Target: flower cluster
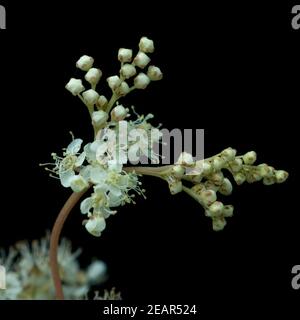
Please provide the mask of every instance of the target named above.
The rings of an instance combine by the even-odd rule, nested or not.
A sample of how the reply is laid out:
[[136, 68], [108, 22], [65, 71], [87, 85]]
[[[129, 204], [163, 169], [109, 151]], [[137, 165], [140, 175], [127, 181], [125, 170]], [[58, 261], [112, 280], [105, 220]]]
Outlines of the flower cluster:
[[[74, 139], [65, 150], [62, 157], [53, 152], [52, 156], [55, 161], [53, 169], [46, 169], [59, 177], [61, 184], [65, 187], [69, 187], [75, 192], [82, 192], [92, 186], [92, 194], [81, 202], [81, 213], [87, 215], [84, 225], [88, 232], [95, 236], [100, 236], [106, 225], [106, 219], [111, 215], [116, 213], [116, 208], [127, 203], [134, 203], [135, 193], [144, 196], [144, 190], [138, 180], [139, 176], [134, 172], [129, 173], [123, 170], [123, 165], [129, 161], [133, 163], [138, 162], [143, 157], [150, 159], [151, 163], [159, 163], [159, 157], [154, 151], [154, 145], [160, 142], [161, 134], [159, 128], [152, 126], [148, 121], [154, 117], [151, 113], [146, 116], [137, 114], [132, 106], [132, 110], [136, 117], [135, 121], [126, 119], [130, 117], [129, 109], [117, 103], [119, 99], [135, 89], [145, 89], [150, 82], [162, 79], [162, 72], [157, 66], [150, 65], [146, 73], [142, 72], [138, 73], [136, 68], [145, 69], [151, 60], [148, 54], [154, 51], [153, 41], [143, 36], [139, 43], [139, 50], [135, 58], [131, 49], [121, 48], [118, 53], [118, 59], [121, 63], [120, 73], [107, 78], [107, 82], [112, 91], [112, 95], [109, 101], [105, 96], [98, 93], [96, 87], [102, 76], [102, 70], [93, 67], [94, 59], [86, 55], [81, 57], [75, 65], [86, 73], [84, 78], [91, 85], [91, 89], [85, 90], [82, 80], [72, 78], [65, 87], [73, 94], [79, 97], [88, 108], [94, 130], [94, 141], [88, 143], [82, 148], [83, 139]], [[129, 80], [133, 78], [131, 87]]]
[[237, 156], [234, 148], [228, 148], [214, 156], [201, 161], [194, 161], [193, 156], [183, 151], [176, 164], [163, 167], [124, 167], [128, 160], [135, 165], [142, 157], [154, 163], [159, 163], [159, 156], [154, 150], [154, 146], [159, 143], [162, 135], [159, 127], [153, 127], [148, 121], [154, 117], [151, 113], [146, 116], [138, 114], [132, 109], [137, 118], [129, 120], [129, 109], [118, 103], [119, 99], [136, 89], [145, 89], [151, 81], [161, 80], [163, 76], [162, 72], [157, 66], [149, 65], [151, 59], [148, 55], [154, 51], [154, 42], [146, 37], [140, 39], [138, 52], [134, 57], [132, 49], [122, 48], [118, 50], [118, 59], [121, 64], [119, 74], [108, 77], [107, 82], [113, 94], [109, 100], [95, 89], [102, 76], [102, 71], [94, 66], [94, 59], [88, 55], [83, 56], [77, 61], [76, 66], [86, 73], [84, 77], [92, 88], [86, 90], [81, 79], [71, 79], [65, 87], [75, 96], [78, 96], [88, 109], [94, 131], [94, 140], [81, 148], [83, 140], [74, 138], [61, 157], [54, 153], [55, 166], [50, 173], [58, 175], [63, 187], [69, 187], [75, 192], [82, 192], [92, 187], [92, 194], [82, 201], [80, 206], [81, 212], [88, 216], [84, 223], [85, 227], [93, 236], [100, 236], [106, 225], [106, 219], [111, 215], [116, 213], [116, 208], [127, 203], [134, 203], [134, 197], [136, 193], [145, 197], [139, 179], [139, 175], [152, 175], [163, 179], [167, 181], [172, 194], [184, 191], [198, 201], [205, 208], [205, 215], [212, 219], [213, 230], [218, 231], [223, 229], [226, 224], [226, 218], [233, 216], [233, 206], [224, 204], [217, 200], [217, 193], [227, 196], [231, 194], [233, 187], [231, 181], [224, 176], [223, 169], [231, 173], [236, 184], [240, 185], [246, 181], [250, 183], [262, 180], [265, 185], [284, 182], [288, 178], [288, 173], [282, 170], [277, 170], [265, 164], [255, 166], [256, 154], [253, 150], [242, 156]]
[[[30, 244], [26, 242], [18, 242], [15, 247], [10, 248], [9, 252], [6, 256], [4, 250], [0, 250], [0, 263], [6, 267], [6, 290], [0, 290], [0, 299], [16, 300], [17, 299], [43, 299], [41, 300], [55, 299], [55, 294], [49, 266], [49, 235], [39, 241], [35, 240]], [[90, 286], [103, 283], [106, 278], [106, 265], [101, 261], [97, 260], [91, 263], [86, 270], [80, 269], [78, 258], [80, 249], [72, 253], [71, 242], [63, 238], [58, 250], [58, 262], [60, 270], [60, 274], [63, 281], [63, 287], [65, 295], [67, 299], [83, 299], [89, 291]]]
[[[270, 185], [276, 183], [283, 183], [288, 177], [288, 172], [281, 170], [276, 170], [272, 167], [266, 164], [253, 165], [256, 161], [257, 156], [255, 152], [251, 151], [241, 156], [237, 156], [237, 151], [230, 147], [221, 152], [221, 153], [207, 159], [199, 161], [194, 161], [192, 155], [185, 152], [181, 154], [176, 164], [168, 170], [158, 174], [169, 183], [170, 192], [173, 194], [184, 191], [197, 201], [204, 207], [206, 216], [212, 219], [213, 230], [218, 231], [222, 230], [226, 224], [226, 218], [232, 217], [234, 208], [232, 205], [225, 205], [220, 201], [217, 200], [217, 193], [226, 196], [231, 195], [233, 188], [231, 181], [223, 175], [223, 170], [227, 170], [232, 176], [237, 185], [242, 185], [244, 182], [253, 183], [261, 180], [265, 185]], [[189, 188], [183, 185], [182, 180], [193, 185]]]

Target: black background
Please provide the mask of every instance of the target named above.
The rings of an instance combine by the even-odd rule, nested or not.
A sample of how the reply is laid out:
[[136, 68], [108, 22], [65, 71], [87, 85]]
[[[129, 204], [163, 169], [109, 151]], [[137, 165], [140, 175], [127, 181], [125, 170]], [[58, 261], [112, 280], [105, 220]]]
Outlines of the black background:
[[120, 209], [117, 215], [109, 219], [107, 228], [100, 239], [90, 236], [81, 225], [82, 218], [77, 207], [65, 226], [64, 233], [75, 245], [83, 248], [82, 265], [88, 263], [93, 256], [102, 259], [108, 264], [110, 278], [105, 287], [114, 286], [121, 291], [124, 300], [134, 302], [195, 302], [212, 313], [233, 314], [240, 307], [247, 313], [271, 315], [280, 311], [290, 315], [299, 303], [299, 292], [291, 288], [291, 267], [299, 262], [299, 215], [297, 194], [299, 173], [298, 148], [299, 63], [300, 51], [299, 43], [300, 31], [293, 30], [290, 25], [292, 4], [283, 4], [199, 3], [180, 2], [176, 5], [159, 2], [106, 2], [94, 1], [57, 3], [53, 2], [7, 4], [7, 29], [0, 32], [1, 81], [2, 203], [0, 231], [0, 246], [9, 246], [18, 240], [39, 238], [52, 226], [57, 213], [70, 193], [39, 168], [38, 163], [49, 161], [51, 152], [58, 151], [70, 142], [69, 130], [87, 142], [92, 138], [88, 114], [83, 106], [63, 88], [70, 77], [83, 75], [75, 67], [76, 60], [83, 54], [92, 55], [106, 77], [118, 72], [117, 51], [120, 47], [136, 48], [140, 37], [145, 35], [155, 40], [156, 50], [151, 59], [164, 71], [164, 80], [153, 84], [145, 91], [135, 93], [125, 100], [134, 105], [140, 113], [155, 113], [157, 123], [162, 122], [165, 128], [205, 128], [205, 154], [210, 156], [229, 146], [236, 147], [241, 154], [254, 149], [258, 154], [258, 160], [290, 172], [290, 178], [285, 184], [266, 187], [259, 183], [234, 188], [234, 194], [224, 201], [235, 206], [235, 214], [223, 232], [214, 233], [200, 205], [184, 194], [171, 196], [163, 182], [146, 177], [144, 181], [148, 200], [139, 199], [136, 206], [129, 205]]

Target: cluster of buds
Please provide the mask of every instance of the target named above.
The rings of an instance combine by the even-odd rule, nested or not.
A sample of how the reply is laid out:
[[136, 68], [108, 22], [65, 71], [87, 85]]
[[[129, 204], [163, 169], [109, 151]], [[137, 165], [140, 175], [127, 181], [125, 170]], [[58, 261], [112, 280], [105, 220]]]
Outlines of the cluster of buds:
[[[130, 92], [136, 89], [145, 89], [151, 81], [161, 80], [163, 76], [161, 69], [153, 65], [148, 66], [150, 62], [151, 60], [148, 54], [154, 52], [154, 42], [146, 37], [141, 37], [139, 44], [139, 50], [135, 57], [133, 57], [133, 50], [124, 48], [119, 49], [118, 54], [118, 59], [121, 63], [121, 67], [119, 71], [119, 75], [114, 75], [107, 78], [108, 85], [112, 91], [112, 95], [109, 101], [104, 95], [97, 92], [96, 87], [102, 76], [102, 71], [98, 68], [93, 67], [94, 63], [94, 59], [87, 55], [82, 56], [76, 63], [77, 68], [87, 73], [84, 77], [86, 81], [90, 84], [91, 88], [86, 91], [81, 79], [71, 78], [65, 88], [75, 96], [78, 96], [88, 108], [91, 116], [93, 125], [96, 131], [106, 126], [109, 117], [109, 113], [115, 104], [120, 98], [125, 96]], [[128, 110], [119, 106], [111, 115], [112, 120], [119, 121], [127, 116]], [[137, 71], [137, 68], [141, 69], [141, 73]], [[144, 70], [148, 65], [147, 71]]]
[[[276, 183], [283, 183], [288, 177], [288, 172], [281, 170], [276, 170], [272, 167], [266, 164], [254, 165], [257, 157], [255, 152], [251, 151], [241, 156], [236, 155], [236, 150], [232, 148], [227, 148], [220, 153], [207, 159], [199, 161], [194, 161], [192, 155], [185, 152], [181, 154], [176, 164], [169, 170], [164, 172], [162, 176], [169, 184], [171, 194], [175, 194], [182, 191], [186, 192], [204, 207], [206, 216], [212, 219], [213, 230], [218, 231], [222, 230], [226, 224], [226, 218], [232, 217], [234, 208], [232, 205], [225, 205], [220, 201], [217, 200], [217, 193], [226, 196], [231, 195], [233, 188], [231, 181], [225, 177], [222, 170], [226, 170], [230, 172], [238, 186], [245, 182], [251, 183], [262, 180], [265, 185], [270, 185]], [[182, 179], [194, 185], [189, 188], [183, 185]]]

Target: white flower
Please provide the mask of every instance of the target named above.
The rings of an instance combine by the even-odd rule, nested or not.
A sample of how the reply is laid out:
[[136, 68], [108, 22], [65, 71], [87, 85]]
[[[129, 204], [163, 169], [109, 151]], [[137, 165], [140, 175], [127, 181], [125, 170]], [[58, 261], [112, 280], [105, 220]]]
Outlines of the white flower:
[[151, 81], [157, 81], [162, 79], [163, 77], [163, 75], [160, 69], [161, 68], [159, 68], [155, 66], [149, 66], [147, 73], [147, 74]]
[[80, 175], [75, 175], [70, 178], [70, 185], [71, 189], [75, 192], [80, 192], [88, 188], [89, 185], [87, 181]]
[[[7, 268], [6, 281], [7, 290], [0, 290], [0, 300], [4, 299], [37, 300], [51, 300], [55, 299], [55, 292], [53, 286], [53, 282], [49, 265], [49, 259], [50, 233], [39, 241], [35, 240], [30, 244], [27, 242], [18, 242], [5, 258], [3, 262]], [[91, 285], [102, 283], [106, 277], [106, 265], [101, 261], [95, 261], [86, 270], [80, 269], [78, 258], [80, 250], [73, 252], [71, 244], [67, 239], [61, 239], [58, 249], [57, 256], [61, 279], [63, 283], [64, 294], [66, 299], [83, 299], [88, 292]], [[2, 265], [2, 249], [0, 249], [0, 262]]]
[[93, 85], [96, 85], [99, 81], [102, 75], [102, 71], [99, 69], [95, 68], [92, 68], [86, 73], [85, 77], [86, 81]]
[[119, 87], [121, 83], [121, 78], [120, 80], [119, 76], [112, 76], [108, 78], [107, 77], [107, 81], [109, 86], [112, 90], [114, 90]]
[[85, 55], [81, 57], [76, 63], [77, 68], [81, 69], [83, 71], [88, 71], [92, 66], [94, 62], [94, 59], [92, 57]]
[[6, 289], [4, 290], [0, 289], [0, 300], [4, 300], [2, 299], [9, 300], [17, 300], [19, 295], [22, 291], [22, 284], [17, 273], [8, 271], [6, 274]]
[[136, 68], [131, 64], [124, 64], [121, 68], [120, 73], [125, 79], [129, 79], [130, 78], [136, 74]]
[[92, 105], [96, 103], [99, 98], [99, 94], [94, 90], [92, 89], [90, 89], [82, 93], [83, 97], [83, 98], [87, 104]]
[[101, 232], [105, 229], [106, 225], [105, 219], [103, 217], [99, 216], [92, 216], [85, 225], [86, 230], [93, 235], [97, 237], [101, 236]]
[[111, 112], [111, 117], [113, 121], [120, 121], [125, 119], [127, 115], [129, 110], [128, 108], [125, 108], [121, 105], [117, 105]]
[[118, 52], [118, 59], [119, 61], [124, 63], [125, 62], [130, 62], [132, 59], [132, 50], [130, 49], [120, 48]]
[[93, 124], [97, 127], [99, 127], [105, 124], [108, 119], [108, 115], [105, 111], [101, 110], [100, 110], [92, 113], [92, 120]]
[[149, 63], [151, 60], [149, 56], [148, 56], [143, 52], [138, 52], [138, 53], [134, 59], [133, 61], [135, 65], [142, 69], [146, 67]]
[[83, 91], [85, 90], [85, 88], [82, 84], [82, 80], [73, 78], [72, 77], [65, 87], [68, 91], [69, 91], [75, 96], [79, 94]]
[[70, 187], [71, 178], [75, 175], [75, 169], [80, 167], [83, 163], [85, 159], [85, 152], [82, 152], [78, 157], [77, 154], [81, 147], [81, 145], [83, 141], [80, 139], [74, 139], [69, 145], [66, 150], [64, 154], [65, 157], [60, 161], [58, 165], [58, 169], [60, 180], [63, 186], [66, 187]]
[[149, 85], [150, 81], [149, 77], [145, 74], [144, 73], [140, 73], [135, 77], [134, 82], [134, 86], [138, 89], [144, 89]]
[[142, 37], [140, 40], [139, 45], [140, 50], [147, 53], [151, 53], [154, 52], [154, 45], [153, 40], [150, 40], [150, 39], [146, 37]]
[[97, 103], [100, 108], [104, 108], [107, 104], [108, 102], [107, 98], [103, 95], [101, 95], [98, 100]]
[[127, 151], [128, 147], [127, 142], [127, 121], [118, 121], [118, 140], [115, 131], [108, 128], [103, 130], [103, 134], [100, 140], [94, 141], [91, 145], [91, 151], [95, 153], [96, 160], [101, 164], [105, 163], [109, 160], [117, 160], [121, 163], [127, 163]]

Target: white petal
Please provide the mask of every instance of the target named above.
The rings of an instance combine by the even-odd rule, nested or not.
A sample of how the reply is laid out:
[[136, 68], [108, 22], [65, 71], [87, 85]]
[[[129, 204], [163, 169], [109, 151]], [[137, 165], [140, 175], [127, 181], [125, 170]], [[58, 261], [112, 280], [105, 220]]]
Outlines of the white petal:
[[86, 230], [93, 235], [98, 237], [102, 234], [100, 233], [105, 229], [106, 225], [105, 219], [102, 217], [94, 217], [89, 219], [85, 226]]
[[96, 160], [96, 156], [95, 152], [91, 149], [91, 143], [87, 143], [89, 144], [86, 144], [84, 148], [84, 152], [86, 153], [86, 157], [87, 161], [92, 162]]
[[90, 181], [90, 171], [92, 167], [91, 165], [88, 165], [84, 167], [80, 170], [80, 174], [86, 181]]
[[139, 160], [140, 158], [140, 156], [138, 154], [139, 149], [139, 145], [137, 143], [129, 147], [128, 154], [128, 158], [129, 162], [135, 162]]
[[65, 170], [63, 169], [59, 171], [59, 175], [61, 183], [64, 187], [70, 187], [70, 183], [72, 178], [75, 174], [76, 173], [72, 170]]
[[75, 192], [80, 192], [88, 188], [88, 182], [80, 175], [74, 175], [70, 180], [70, 185], [71, 189]]
[[86, 153], [84, 152], [82, 152], [77, 158], [76, 163], [75, 161], [75, 166], [78, 167], [82, 165], [86, 157]]
[[107, 153], [108, 147], [107, 143], [103, 142], [100, 144], [98, 144], [96, 150], [95, 149], [96, 154], [96, 158], [103, 156], [106, 151]]
[[114, 160], [109, 160], [108, 163], [109, 170], [110, 170], [120, 173], [122, 170], [122, 163], [118, 162], [120, 161]]
[[93, 198], [89, 197], [85, 199], [81, 202], [80, 206], [80, 210], [82, 214], [87, 214], [90, 210], [92, 206], [92, 199]]
[[116, 197], [121, 197], [122, 193], [120, 189], [121, 188], [116, 187], [111, 185], [110, 187], [109, 185], [109, 190], [112, 195]]
[[92, 182], [96, 184], [101, 183], [103, 183], [107, 175], [106, 171], [102, 169], [99, 167], [92, 167], [90, 171], [90, 178]]
[[108, 190], [108, 186], [103, 182], [104, 183], [100, 183], [95, 186], [94, 185], [94, 189], [95, 193], [103, 195], [101, 194], [103, 194]]
[[68, 154], [74, 155], [80, 150], [81, 146], [81, 145], [83, 141], [82, 139], [76, 139], [72, 141], [68, 146], [66, 152]]
[[116, 194], [110, 193], [109, 194], [109, 206], [112, 207], [116, 207], [120, 206], [122, 201], [121, 202], [121, 197], [119, 196], [114, 195]]

